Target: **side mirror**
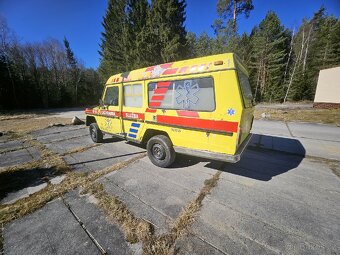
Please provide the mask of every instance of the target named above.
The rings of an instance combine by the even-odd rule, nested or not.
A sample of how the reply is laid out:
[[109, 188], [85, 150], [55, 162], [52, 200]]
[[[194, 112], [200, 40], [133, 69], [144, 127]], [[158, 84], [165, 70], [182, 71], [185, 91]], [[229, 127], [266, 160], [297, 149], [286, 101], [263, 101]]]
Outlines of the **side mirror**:
[[104, 105], [104, 103], [102, 99], [99, 99], [99, 106], [103, 107]]

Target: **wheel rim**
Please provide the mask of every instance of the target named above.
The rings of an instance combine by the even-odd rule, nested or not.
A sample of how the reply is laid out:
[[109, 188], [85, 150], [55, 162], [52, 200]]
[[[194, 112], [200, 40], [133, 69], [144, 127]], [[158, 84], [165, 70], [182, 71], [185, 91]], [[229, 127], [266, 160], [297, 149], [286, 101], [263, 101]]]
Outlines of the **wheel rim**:
[[152, 148], [152, 153], [155, 158], [159, 160], [163, 160], [165, 157], [165, 151], [163, 147], [159, 144], [154, 144]]
[[96, 133], [92, 127], [91, 129], [91, 136], [93, 140], [96, 140]]

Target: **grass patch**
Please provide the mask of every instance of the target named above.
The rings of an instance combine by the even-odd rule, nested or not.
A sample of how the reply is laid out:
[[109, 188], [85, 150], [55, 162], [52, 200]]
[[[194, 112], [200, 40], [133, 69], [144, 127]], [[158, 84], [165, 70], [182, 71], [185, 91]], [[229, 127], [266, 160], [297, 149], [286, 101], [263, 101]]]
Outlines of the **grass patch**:
[[29, 132], [41, 129], [43, 129], [56, 124], [69, 125], [71, 124], [71, 120], [69, 118], [53, 117], [44, 117], [34, 118], [36, 117], [28, 118], [18, 118], [12, 117], [14, 118], [3, 118], [0, 122], [0, 131], [5, 132], [10, 132], [8, 131], [17, 132]]
[[221, 172], [219, 170], [212, 178], [205, 180], [204, 185], [197, 197], [192, 201], [185, 207], [183, 209], [180, 214], [171, 225], [170, 232], [166, 234], [158, 236], [151, 236], [143, 241], [143, 248], [144, 254], [152, 255], [165, 254], [175, 254], [175, 243], [177, 239], [183, 236], [188, 233], [188, 229], [194, 221], [196, 215], [199, 211], [202, 206], [202, 202], [205, 197], [209, 194], [212, 188], [216, 186], [220, 176]]
[[260, 119], [262, 118], [261, 114], [263, 113], [267, 114], [266, 119], [272, 120], [287, 121], [291, 121], [310, 122], [314, 123], [333, 124], [340, 126], [340, 109], [317, 109], [313, 108], [305, 109], [272, 109], [260, 108], [255, 110], [254, 115], [255, 119]]
[[148, 239], [153, 234], [153, 229], [151, 224], [141, 219], [135, 217], [128, 209], [124, 203], [123, 203], [115, 197], [108, 195], [104, 189], [102, 184], [98, 183], [93, 183], [88, 186], [82, 193], [87, 193], [91, 194], [99, 201], [98, 204], [101, 209], [105, 212], [109, 220], [118, 223], [123, 230], [125, 234], [126, 240], [131, 243], [134, 243]]
[[64, 156], [76, 153], [80, 153], [90, 149], [101, 145], [102, 144], [97, 143], [96, 144], [92, 144], [87, 146], [76, 148], [72, 150], [66, 152], [60, 155], [63, 156]]
[[[144, 153], [125, 161], [115, 164], [112, 166], [88, 175], [69, 172], [61, 183], [56, 185], [48, 184], [48, 186], [26, 198], [21, 199], [13, 204], [7, 205], [0, 205], [0, 224], [4, 224], [28, 214], [33, 212], [42, 207], [48, 202], [78, 187], [80, 187], [86, 190], [94, 181], [102, 176], [111, 172], [122, 168], [136, 161], [145, 156]], [[58, 159], [54, 158], [53, 160], [59, 161]], [[64, 164], [68, 167], [65, 163]]]

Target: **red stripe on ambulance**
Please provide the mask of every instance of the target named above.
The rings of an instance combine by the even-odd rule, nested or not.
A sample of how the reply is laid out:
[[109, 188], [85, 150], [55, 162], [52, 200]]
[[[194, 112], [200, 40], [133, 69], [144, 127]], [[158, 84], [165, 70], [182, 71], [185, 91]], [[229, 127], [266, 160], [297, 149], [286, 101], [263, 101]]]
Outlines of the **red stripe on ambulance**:
[[177, 72], [178, 68], [173, 68], [169, 69], [166, 69], [162, 74], [162, 75], [166, 75], [175, 74]]
[[158, 110], [156, 109], [152, 109], [148, 108], [147, 107], [146, 112], [153, 113], [154, 113]]
[[204, 129], [213, 131], [230, 132], [234, 132], [236, 133], [238, 129], [238, 122], [221, 121], [215, 120], [200, 119], [192, 118], [187, 118], [172, 116], [157, 115], [157, 122], [163, 124], [174, 125], [183, 127], [194, 128]]
[[158, 88], [154, 90], [154, 94], [165, 94], [167, 92], [168, 88]]
[[156, 101], [154, 100], [158, 101], [156, 100], [162, 101], [164, 99], [164, 95], [153, 95], [151, 99], [151, 101]]
[[191, 117], [199, 117], [199, 116], [198, 112], [194, 111], [187, 111], [181, 110], [177, 110], [177, 114], [180, 116]]
[[121, 113], [123, 114], [123, 118], [133, 119], [144, 120], [145, 118], [145, 117], [144, 113], [140, 113], [126, 112]]
[[149, 106], [154, 107], [159, 107], [161, 104], [161, 102], [155, 101], [152, 102], [151, 103], [150, 101]]

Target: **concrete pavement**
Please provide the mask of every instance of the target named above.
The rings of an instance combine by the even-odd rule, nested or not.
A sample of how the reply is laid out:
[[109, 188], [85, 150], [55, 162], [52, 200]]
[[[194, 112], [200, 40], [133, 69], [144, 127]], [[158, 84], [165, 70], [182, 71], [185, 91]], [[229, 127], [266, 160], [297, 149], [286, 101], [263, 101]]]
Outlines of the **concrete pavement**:
[[[211, 178], [218, 170], [222, 172], [216, 187], [204, 198], [202, 207], [196, 216], [193, 225], [188, 227], [189, 234], [176, 240], [176, 244], [179, 254], [340, 254], [340, 178], [334, 174], [334, 164], [340, 160], [340, 128], [326, 125], [267, 121], [255, 121], [253, 130], [255, 134], [241, 161], [236, 164], [225, 164], [187, 156], [179, 155], [173, 168], [163, 169], [155, 167], [147, 157], [99, 179], [108, 193], [122, 201], [136, 217], [147, 220], [154, 225], [156, 234], [168, 233], [171, 225], [187, 205], [197, 197], [206, 180]], [[98, 254], [98, 250], [67, 208], [61, 199], [55, 199], [37, 211], [5, 225], [4, 236], [5, 254], [21, 254], [25, 250], [35, 254]], [[51, 150], [59, 154], [75, 171], [85, 173], [94, 172], [143, 152], [144, 149], [117, 139], [108, 139], [106, 143], [93, 147], [86, 128], [68, 126], [50, 128], [32, 133], [35, 137]], [[69, 204], [71, 209], [84, 223], [96, 240], [111, 254], [141, 254], [141, 244], [129, 244], [124, 237], [124, 233], [115, 222], [109, 222], [92, 197], [82, 195], [76, 190], [65, 195], [65, 201]], [[16, 194], [20, 198], [20, 191], [25, 185], [24, 181], [17, 191], [11, 190], [11, 201], [15, 201]], [[8, 201], [8, 192], [0, 189], [3, 199], [1, 203]], [[10, 143], [8, 148], [20, 149], [20, 143]], [[0, 157], [10, 159], [12, 152], [3, 152]], [[89, 148], [66, 154], [80, 146], [89, 146]], [[0, 148], [7, 147], [4, 143], [11, 142], [2, 137]], [[42, 176], [38, 176], [39, 184], [47, 181]], [[35, 182], [30, 181], [25, 186], [34, 186]]]

